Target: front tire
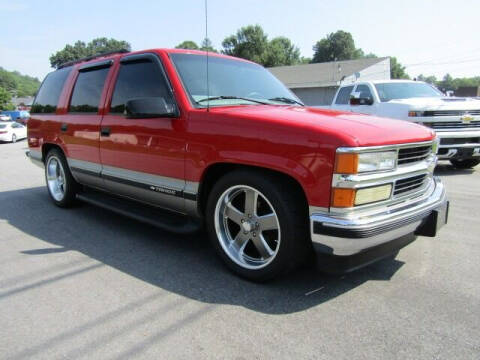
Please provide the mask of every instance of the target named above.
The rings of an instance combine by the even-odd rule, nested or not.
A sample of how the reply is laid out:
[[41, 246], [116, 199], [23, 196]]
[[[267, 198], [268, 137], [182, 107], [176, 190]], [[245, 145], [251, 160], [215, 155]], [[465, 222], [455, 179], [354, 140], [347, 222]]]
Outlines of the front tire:
[[459, 160], [454, 159], [450, 160], [451, 164], [456, 168], [461, 169], [470, 169], [474, 167], [480, 163], [480, 160], [475, 159], [471, 159]]
[[49, 193], [50, 197], [54, 204], [60, 207], [70, 207], [75, 203], [76, 197], [79, 187], [78, 183], [74, 179], [71, 173], [64, 155], [59, 149], [53, 149], [48, 152], [45, 162], [45, 175], [48, 193]]
[[206, 212], [206, 222], [208, 234], [214, 248], [220, 257], [230, 270], [243, 277], [255, 281], [265, 281], [273, 278], [289, 270], [299, 263], [308, 252], [308, 208], [302, 194], [292, 182], [286, 181], [280, 177], [257, 171], [238, 170], [228, 174], [221, 178], [214, 186], [208, 197]]

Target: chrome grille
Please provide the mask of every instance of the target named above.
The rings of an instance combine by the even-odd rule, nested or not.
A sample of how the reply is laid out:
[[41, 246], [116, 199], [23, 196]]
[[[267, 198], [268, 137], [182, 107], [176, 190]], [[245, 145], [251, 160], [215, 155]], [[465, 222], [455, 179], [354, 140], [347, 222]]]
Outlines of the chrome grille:
[[424, 111], [424, 116], [454, 116], [475, 115], [480, 115], [480, 109], [476, 110], [442, 110]]
[[402, 179], [395, 181], [395, 184], [393, 194], [395, 196], [404, 195], [415, 191], [423, 187], [427, 179], [427, 174], [422, 174]]
[[398, 159], [398, 165], [409, 164], [422, 161], [428, 158], [432, 152], [432, 148], [431, 144], [426, 146], [423, 146], [403, 148], [399, 148]]
[[468, 123], [466, 123], [458, 121], [459, 122], [443, 122], [423, 123], [423, 124], [434, 129], [454, 129], [473, 128], [480, 128], [480, 121], [472, 121]]

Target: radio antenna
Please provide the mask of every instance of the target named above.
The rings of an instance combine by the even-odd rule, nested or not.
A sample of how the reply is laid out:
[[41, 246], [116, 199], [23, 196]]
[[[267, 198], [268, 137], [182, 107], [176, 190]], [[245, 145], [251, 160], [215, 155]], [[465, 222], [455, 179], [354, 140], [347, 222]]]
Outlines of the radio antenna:
[[209, 112], [209, 100], [210, 96], [209, 87], [209, 47], [207, 42], [208, 36], [208, 0], [205, 0], [205, 41], [204, 41], [207, 46], [206, 47], [206, 67], [207, 95], [207, 112]]

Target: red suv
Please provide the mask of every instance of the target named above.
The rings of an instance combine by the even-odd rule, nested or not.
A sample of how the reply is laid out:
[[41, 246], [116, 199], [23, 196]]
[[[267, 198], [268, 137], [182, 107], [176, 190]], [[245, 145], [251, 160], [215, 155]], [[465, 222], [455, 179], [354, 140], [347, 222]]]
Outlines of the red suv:
[[176, 232], [191, 232], [205, 224], [214, 247], [227, 266], [241, 276], [255, 280], [266, 280], [304, 261], [314, 249], [323, 254], [322, 259], [334, 259], [340, 270], [349, 270], [391, 254], [414, 239], [413, 234], [435, 236], [438, 228], [447, 221], [448, 203], [442, 182], [433, 176], [436, 142], [434, 132], [424, 127], [406, 122], [344, 112], [308, 108], [266, 69], [252, 62], [222, 55], [185, 50], [154, 49], [131, 53], [117, 52], [66, 64], [47, 76], [35, 99], [28, 124], [29, 157], [44, 167], [48, 191], [53, 202], [60, 207], [71, 206], [77, 198]]

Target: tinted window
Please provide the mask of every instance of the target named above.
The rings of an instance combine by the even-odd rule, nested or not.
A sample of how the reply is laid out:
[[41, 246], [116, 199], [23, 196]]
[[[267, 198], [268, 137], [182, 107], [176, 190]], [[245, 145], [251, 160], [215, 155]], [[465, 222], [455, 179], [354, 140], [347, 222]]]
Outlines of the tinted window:
[[0, 124], [0, 129], [4, 129], [8, 126], [6, 124]]
[[221, 99], [211, 100], [210, 105], [216, 106], [236, 104], [253, 105], [253, 101], [238, 99], [238, 97], [251, 98], [269, 103], [286, 105], [277, 99], [287, 99], [287, 104], [291, 104], [299, 101], [297, 97], [289, 90], [271, 73], [263, 67], [256, 64], [240, 60], [211, 56], [208, 60], [208, 73], [209, 87], [207, 92], [207, 58], [201, 55], [173, 53], [169, 55], [173, 61], [185, 87], [191, 98], [199, 106], [206, 106], [205, 98], [223, 96], [237, 97], [237, 99]]
[[55, 113], [59, 98], [66, 80], [72, 68], [68, 67], [63, 69], [58, 70], [47, 75], [41, 87], [38, 92], [34, 102], [31, 109], [31, 113]]
[[69, 110], [71, 112], [81, 112], [94, 113], [98, 112], [99, 104], [106, 77], [110, 68], [110, 67], [80, 72], [79, 74], [74, 88]]
[[353, 89], [353, 85], [351, 86], [344, 87], [340, 89], [336, 99], [335, 104], [348, 104], [350, 99], [350, 95]]
[[147, 97], [163, 97], [170, 104], [172, 100], [169, 89], [164, 76], [159, 65], [147, 60], [141, 60], [133, 62], [121, 64], [120, 70], [118, 75], [112, 99], [110, 112], [115, 113], [124, 113], [126, 102], [131, 99]]
[[360, 93], [360, 98], [373, 98], [372, 94], [369, 87], [366, 85], [358, 85], [355, 91], [355, 92]]

